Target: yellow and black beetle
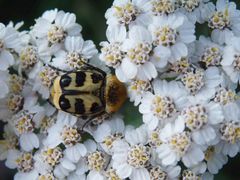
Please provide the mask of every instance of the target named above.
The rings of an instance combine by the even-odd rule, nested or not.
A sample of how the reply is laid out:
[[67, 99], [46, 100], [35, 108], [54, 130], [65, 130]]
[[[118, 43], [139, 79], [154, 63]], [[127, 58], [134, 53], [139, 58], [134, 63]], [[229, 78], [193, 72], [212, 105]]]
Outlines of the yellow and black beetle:
[[58, 109], [63, 111], [74, 115], [79, 117], [92, 118], [97, 117], [104, 114], [111, 114], [119, 110], [122, 105], [125, 101], [127, 97], [126, 86], [117, 79], [115, 75], [108, 74], [100, 69], [88, 64], [86, 64], [78, 70], [74, 71], [64, 72], [62, 75], [58, 76], [54, 79], [50, 89], [50, 97], [49, 102], [53, 105]]

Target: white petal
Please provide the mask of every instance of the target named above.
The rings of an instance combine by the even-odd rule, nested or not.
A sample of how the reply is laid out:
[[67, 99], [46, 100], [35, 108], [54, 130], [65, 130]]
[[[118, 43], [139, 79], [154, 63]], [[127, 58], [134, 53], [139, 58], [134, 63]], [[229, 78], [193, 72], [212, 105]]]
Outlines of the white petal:
[[130, 61], [129, 59], [125, 59], [122, 61], [121, 68], [122, 66], [122, 70], [128, 79], [133, 79], [135, 77], [137, 73], [137, 69], [136, 65], [131, 62]]
[[22, 134], [20, 137], [20, 146], [24, 149], [22, 150], [28, 151], [26, 152], [33, 150], [31, 149], [38, 148], [39, 146], [39, 140], [36, 134], [32, 133], [25, 133], [27, 134]]

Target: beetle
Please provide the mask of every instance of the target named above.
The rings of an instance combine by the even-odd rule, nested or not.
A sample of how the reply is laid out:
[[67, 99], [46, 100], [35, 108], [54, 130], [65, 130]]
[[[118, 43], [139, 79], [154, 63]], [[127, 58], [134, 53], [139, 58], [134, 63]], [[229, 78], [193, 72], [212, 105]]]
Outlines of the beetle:
[[65, 71], [54, 79], [50, 88], [50, 95], [49, 102], [58, 109], [76, 116], [81, 117], [85, 119], [93, 119], [102, 115], [107, 114], [111, 114], [118, 111], [121, 107], [125, 101], [127, 97], [127, 93], [125, 85], [119, 81], [115, 75], [109, 74], [100, 69], [87, 63], [78, 70], [70, 71]]

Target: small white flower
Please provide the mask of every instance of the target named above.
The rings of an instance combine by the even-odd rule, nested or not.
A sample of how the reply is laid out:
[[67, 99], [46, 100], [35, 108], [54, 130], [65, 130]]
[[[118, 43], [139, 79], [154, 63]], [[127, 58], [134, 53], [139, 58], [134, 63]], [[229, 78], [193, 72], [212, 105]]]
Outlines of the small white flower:
[[[80, 158], [84, 156], [87, 152], [86, 148], [81, 142], [80, 144], [81, 139], [81, 135], [76, 125], [77, 118], [74, 117], [68, 120], [61, 115], [67, 114], [63, 112], [59, 112], [57, 119], [57, 123], [50, 128], [48, 130], [48, 135], [46, 139], [44, 141], [44, 145], [49, 147], [52, 148], [56, 147], [62, 143], [66, 148], [64, 152], [67, 159], [74, 163], [78, 162]], [[62, 119], [62, 121], [60, 120], [58, 119]]]
[[0, 160], [4, 160], [6, 159], [8, 154], [11, 150], [15, 150], [19, 144], [19, 142], [18, 138], [14, 132], [12, 126], [11, 128], [10, 124], [6, 124], [4, 127], [3, 138], [5, 139], [1, 140], [0, 141]]
[[110, 121], [106, 121], [97, 127], [96, 131], [93, 132], [93, 136], [97, 143], [99, 143], [106, 153], [111, 154], [112, 154], [111, 150], [114, 142], [117, 140], [122, 139], [124, 135], [125, 126], [123, 120], [121, 116], [116, 115], [111, 118]]
[[216, 87], [222, 82], [222, 77], [221, 77], [219, 69], [216, 67], [209, 67], [209, 68], [205, 70], [196, 68], [197, 69], [191, 69], [181, 75], [181, 80], [186, 89], [191, 95], [196, 97], [198, 99], [203, 99], [201, 100], [213, 98], [213, 95], [214, 97], [216, 91]]
[[0, 71], [6, 70], [15, 63], [14, 56], [13, 57], [12, 51], [17, 51], [19, 50], [20, 42], [19, 34], [16, 29], [15, 29], [12, 27], [7, 27], [1, 23], [0, 24]]
[[158, 127], [158, 125], [161, 127], [165, 125], [166, 123], [175, 118], [177, 112], [181, 111], [183, 108], [187, 106], [188, 101], [187, 97], [187, 93], [184, 89], [180, 83], [174, 82], [169, 82], [156, 80], [153, 82], [153, 86], [154, 94], [150, 93], [146, 93], [141, 102], [140, 107], [139, 105], [139, 110], [143, 115], [143, 122], [147, 124], [150, 130], [151, 129], [152, 130]]
[[239, 107], [233, 106], [229, 106], [229, 107], [225, 109], [225, 121], [221, 123], [219, 129], [219, 133], [218, 135], [221, 141], [217, 144], [217, 149], [223, 153], [224, 155], [228, 155], [231, 157], [232, 157], [236, 156], [240, 149], [240, 136], [239, 132], [240, 130], [239, 111]]
[[149, 10], [152, 15], [155, 16], [159, 16], [173, 14], [175, 12], [176, 8], [176, 0], [151, 0], [151, 5]]
[[233, 2], [228, 2], [225, 0], [218, 0], [216, 4], [216, 10], [212, 11], [212, 15], [210, 17], [208, 21], [208, 26], [212, 29], [213, 29], [211, 36], [213, 40], [214, 41], [220, 44], [223, 44], [227, 42], [229, 38], [240, 35], [240, 11], [236, 9], [236, 4]]
[[231, 82], [237, 83], [240, 79], [240, 46], [239, 48], [240, 43], [239, 42], [240, 38], [231, 38], [224, 50], [224, 52], [223, 59], [221, 64], [222, 64], [223, 69], [230, 78], [233, 81]]
[[127, 37], [127, 33], [125, 28], [123, 27], [111, 26], [110, 28], [109, 26], [106, 32], [106, 35], [109, 42], [105, 41], [101, 42], [100, 44], [102, 48], [101, 49], [101, 53], [99, 57], [101, 61], [105, 62], [107, 66], [111, 67], [116, 68], [116, 74], [119, 74], [119, 68], [122, 61], [125, 56], [122, 45], [125, 40]]
[[226, 155], [222, 154], [223, 153], [218, 151], [220, 150], [215, 149], [218, 147], [214, 146], [210, 146], [205, 150], [204, 154], [205, 152], [205, 159], [208, 171], [213, 174], [217, 174], [222, 167], [227, 163], [228, 159]]
[[167, 16], [165, 16], [155, 17], [152, 24], [149, 27], [150, 30], [153, 38], [153, 44], [160, 47], [165, 49], [165, 51], [170, 51], [171, 56], [169, 60], [171, 62], [173, 62], [177, 60], [181, 60], [179, 59], [188, 55], [188, 50], [187, 45], [193, 42], [196, 38], [194, 34], [195, 32], [195, 26], [183, 15], [179, 13], [180, 14], [175, 14]]
[[208, 20], [208, 19], [211, 14], [213, 10], [214, 12], [215, 7], [213, 3], [208, 0], [177, 0], [178, 5], [179, 3], [180, 8], [180, 12], [184, 13], [193, 23], [195, 23], [197, 22], [202, 24], [203, 23]]
[[220, 65], [221, 62], [223, 57], [223, 47], [212, 41], [210, 40], [212, 39], [202, 36], [200, 36], [199, 41], [196, 42], [196, 46], [195, 57], [194, 62], [198, 62], [205, 63], [203, 64], [207, 67], [212, 66], [216, 66]]
[[147, 132], [147, 130], [145, 126], [141, 126], [135, 130], [127, 130], [125, 135], [125, 139], [121, 140], [118, 140], [113, 143], [113, 149], [112, 147], [113, 153], [112, 159], [113, 161], [113, 168], [116, 169], [116, 173], [118, 174], [120, 178], [126, 178], [128, 177], [133, 180], [150, 180], [150, 175], [147, 169], [146, 169], [148, 165], [150, 162], [151, 154], [150, 147], [146, 145], [148, 137]]
[[19, 142], [22, 149], [26, 151], [30, 151], [35, 148], [38, 148], [40, 143], [39, 140], [39, 136], [38, 138], [37, 134], [33, 131], [39, 127], [40, 123], [44, 116], [44, 109], [38, 105], [34, 105], [30, 107], [17, 113], [17, 114], [13, 116], [10, 122], [10, 123], [13, 128], [15, 133], [19, 138]]
[[85, 42], [81, 36], [67, 36], [65, 40], [64, 46], [66, 50], [67, 51], [59, 51], [56, 55], [56, 57], [52, 60], [51, 64], [55, 67], [65, 70], [70, 70], [77, 69], [81, 68], [84, 64], [85, 63], [87, 63], [90, 58], [97, 54], [97, 50], [93, 42], [89, 40]]
[[169, 123], [161, 130], [160, 135], [160, 139], [161, 139], [163, 143], [157, 148], [158, 157], [162, 160], [162, 164], [165, 165], [175, 165], [181, 159], [184, 164], [186, 167], [190, 167], [195, 165], [202, 161], [204, 159], [204, 155], [200, 147], [191, 141], [191, 135], [189, 131], [185, 131], [184, 129], [185, 129], [184, 123], [181, 119], [177, 119], [173, 124]]
[[18, 172], [15, 174], [14, 179], [25, 180], [29, 180], [36, 179], [38, 176], [38, 174], [36, 170], [35, 171], [33, 155], [29, 152], [22, 152], [15, 150], [11, 150], [8, 155], [6, 163], [5, 163], [7, 167], [8, 167], [12, 169], [18, 168]]
[[166, 179], [176, 180], [180, 178], [179, 177], [181, 171], [181, 167], [179, 166], [171, 166], [163, 167], [156, 165], [158, 166], [153, 166], [149, 168], [150, 178], [151, 180]]
[[197, 144], [204, 145], [208, 145], [216, 142], [213, 141], [217, 138], [217, 132], [215, 126], [220, 124], [224, 119], [224, 115], [221, 107], [219, 104], [212, 102], [198, 102], [198, 100], [197, 99], [193, 99], [190, 105], [184, 109], [179, 117], [181, 119], [186, 122], [186, 126], [192, 133], [192, 137], [193, 141]]
[[77, 166], [76, 173], [79, 175], [84, 175], [85, 172], [89, 171], [89, 172], [86, 179], [89, 180], [102, 179], [100, 180], [104, 179], [104, 172], [107, 167], [109, 160], [109, 156], [102, 150], [98, 148], [96, 143], [92, 140], [88, 140], [84, 142], [84, 144], [87, 149], [87, 153], [85, 157], [85, 159], [81, 160]]
[[152, 86], [150, 82], [151, 81], [136, 80], [138, 79], [131, 81], [128, 86], [128, 96], [130, 97], [130, 101], [134, 102], [134, 105], [137, 106], [139, 104], [146, 93], [152, 90]]
[[108, 9], [105, 15], [105, 16], [107, 20], [107, 24], [110, 26], [118, 25], [125, 26], [140, 25], [144, 25], [146, 26], [151, 22], [151, 18], [147, 12], [146, 12], [150, 5], [149, 1], [147, 0], [137, 0], [139, 1], [131, 0], [114, 0], [112, 7]]
[[157, 75], [157, 71], [156, 67], [163, 67], [167, 65], [166, 57], [169, 55], [163, 51], [162, 52], [158, 49], [153, 50], [151, 34], [148, 30], [140, 26], [135, 26], [130, 29], [129, 34], [129, 39], [125, 39], [123, 46], [123, 50], [126, 54], [125, 58], [123, 59], [121, 64], [120, 69], [116, 69], [116, 74], [118, 78], [122, 81], [126, 81], [128, 79], [132, 79], [137, 78], [143, 80], [151, 80], [151, 79], [156, 77]]
[[45, 62], [49, 62], [51, 58], [51, 56], [60, 50], [63, 43], [64, 43], [67, 36], [75, 36], [80, 35], [81, 29], [82, 29], [80, 25], [76, 23], [76, 17], [74, 14], [70, 13], [66, 13], [63, 11], [59, 11], [56, 9], [54, 10], [46, 11], [42, 16], [36, 20], [36, 23], [33, 27], [31, 34], [37, 39], [38, 51], [39, 55]]
[[53, 80], [57, 77], [58, 73], [56, 70], [48, 66], [44, 66], [41, 62], [38, 62], [29, 74], [29, 77], [30, 81], [33, 85], [33, 91], [36, 91], [40, 93], [44, 99], [48, 99], [50, 94], [50, 88]]

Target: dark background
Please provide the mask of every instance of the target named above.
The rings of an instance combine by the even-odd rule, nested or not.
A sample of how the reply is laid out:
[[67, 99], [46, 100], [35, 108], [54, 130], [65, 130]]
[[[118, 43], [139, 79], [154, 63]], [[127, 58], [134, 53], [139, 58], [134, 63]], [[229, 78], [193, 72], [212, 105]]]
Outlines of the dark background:
[[[62, 10], [75, 13], [77, 17], [77, 22], [83, 26], [83, 30], [82, 33], [85, 40], [92, 39], [97, 46], [101, 41], [105, 40], [106, 22], [104, 17], [105, 11], [112, 5], [112, 0], [0, 0], [0, 22], [6, 24], [10, 21], [16, 22], [23, 21], [25, 22], [23, 29], [29, 29], [30, 26], [34, 24], [34, 19], [40, 16], [46, 10], [57, 8], [60, 10]], [[228, 163], [214, 179], [221, 180], [240, 180], [240, 160], [239, 155], [233, 159], [229, 159]], [[137, 108], [133, 107], [132, 104], [128, 103], [123, 110], [123, 112], [126, 116], [126, 120], [132, 124], [140, 124], [140, 116], [137, 111]], [[13, 179], [14, 171], [10, 170], [5, 167], [3, 162], [0, 162], [0, 180], [9, 180]], [[209, 30], [206, 28], [199, 28], [197, 34], [208, 34]], [[240, 6], [240, 0], [235, 0], [236, 3]], [[2, 126], [0, 123], [0, 134], [2, 134]]]

